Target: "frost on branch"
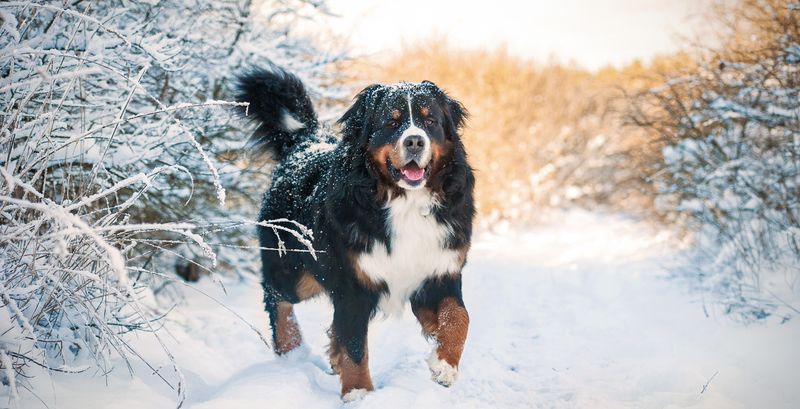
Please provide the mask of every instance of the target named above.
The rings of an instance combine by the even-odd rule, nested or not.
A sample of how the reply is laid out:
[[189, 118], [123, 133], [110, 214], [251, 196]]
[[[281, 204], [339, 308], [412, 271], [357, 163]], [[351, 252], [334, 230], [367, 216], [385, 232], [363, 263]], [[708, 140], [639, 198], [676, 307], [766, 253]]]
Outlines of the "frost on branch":
[[[325, 11], [321, 3], [300, 1], [258, 2], [240, 0], [59, 2], [43, 1], [0, 2], [0, 275], [0, 377], [15, 397], [23, 390], [25, 368], [37, 367], [69, 373], [89, 370], [101, 374], [113, 369], [109, 359], [117, 354], [125, 360], [138, 355], [124, 342], [126, 332], [149, 331], [158, 339], [158, 321], [168, 309], [154, 292], [170, 279], [176, 256], [184, 258], [204, 269], [232, 267], [258, 251], [240, 249], [251, 244], [253, 219], [269, 170], [266, 166], [244, 167], [241, 152], [247, 133], [229, 107], [231, 78], [244, 67], [273, 61], [299, 73], [319, 99], [331, 101], [342, 96], [326, 66], [342, 57], [317, 50], [313, 42], [291, 33], [295, 19], [313, 17]], [[172, 377], [160, 370], [158, 374], [183, 398], [182, 378], [176, 366]], [[281, 220], [273, 225], [308, 240], [310, 232]]]
[[663, 86], [643, 95], [636, 101], [642, 109], [638, 113], [637, 122], [656, 131], [666, 143], [663, 152], [664, 163], [657, 180], [662, 208], [676, 215], [695, 231], [701, 254], [697, 264], [702, 286], [720, 294], [727, 313], [735, 313], [746, 320], [761, 319], [774, 314], [786, 319], [800, 312], [800, 295], [796, 286], [800, 262], [800, 11], [787, 7], [784, 1], [748, 0], [721, 10], [729, 23], [729, 42], [702, 58], [698, 68], [668, 79]]

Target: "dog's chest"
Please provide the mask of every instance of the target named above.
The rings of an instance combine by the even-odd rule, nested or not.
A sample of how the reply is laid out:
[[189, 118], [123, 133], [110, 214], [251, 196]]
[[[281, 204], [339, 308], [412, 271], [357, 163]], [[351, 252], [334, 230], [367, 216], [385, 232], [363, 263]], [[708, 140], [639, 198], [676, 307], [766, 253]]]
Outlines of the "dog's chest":
[[373, 281], [386, 283], [389, 292], [381, 298], [379, 308], [387, 314], [397, 314], [402, 313], [405, 303], [427, 278], [459, 271], [461, 258], [459, 252], [443, 247], [450, 231], [446, 225], [438, 223], [432, 211], [436, 203], [427, 189], [406, 191], [404, 196], [396, 198], [389, 203], [387, 224], [391, 241], [390, 249], [381, 243], [376, 242], [371, 252], [361, 254], [358, 259], [359, 267]]

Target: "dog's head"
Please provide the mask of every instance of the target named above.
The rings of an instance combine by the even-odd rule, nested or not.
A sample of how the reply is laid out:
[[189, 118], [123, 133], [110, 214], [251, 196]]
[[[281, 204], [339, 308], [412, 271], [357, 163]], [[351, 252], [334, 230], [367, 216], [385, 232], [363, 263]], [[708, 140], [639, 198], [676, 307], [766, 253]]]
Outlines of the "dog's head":
[[401, 83], [393, 85], [371, 85], [358, 94], [354, 103], [339, 121], [343, 126], [343, 141], [366, 152], [366, 164], [372, 175], [389, 188], [416, 189], [422, 188], [434, 181], [451, 159], [455, 149], [462, 149], [459, 133], [468, 115], [462, 104], [451, 98], [432, 82], [424, 81], [420, 83]]

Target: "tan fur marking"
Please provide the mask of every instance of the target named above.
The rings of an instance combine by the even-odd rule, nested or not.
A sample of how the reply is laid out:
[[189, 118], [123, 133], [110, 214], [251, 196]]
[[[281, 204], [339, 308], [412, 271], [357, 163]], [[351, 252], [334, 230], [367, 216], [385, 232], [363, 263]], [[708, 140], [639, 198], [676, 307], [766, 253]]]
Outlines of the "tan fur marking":
[[393, 110], [391, 113], [391, 118], [394, 120], [399, 120], [401, 116], [401, 112], [398, 110]]
[[276, 337], [276, 344], [274, 347], [276, 354], [285, 354], [298, 347], [302, 343], [302, 338], [299, 327], [297, 324], [296, 318], [293, 312], [293, 304], [286, 302], [279, 302], [277, 308]]
[[391, 145], [384, 145], [379, 147], [371, 152], [373, 160], [376, 164], [386, 163], [386, 158], [390, 155], [392, 147]]
[[437, 313], [424, 307], [414, 312], [421, 325], [425, 335], [436, 339], [438, 343], [437, 354], [440, 359], [457, 368], [461, 357], [468, 330], [469, 318], [467, 311], [452, 297], [447, 297], [440, 302]]
[[463, 351], [465, 341], [467, 336], [469, 323], [469, 317], [466, 309], [458, 304], [454, 298], [449, 297], [441, 300], [437, 314], [438, 318], [438, 326], [436, 332], [436, 337], [439, 343], [437, 350], [438, 357], [452, 366], [457, 368]]
[[430, 109], [427, 107], [423, 106], [420, 108], [420, 112], [423, 117], [427, 117], [430, 113]]
[[467, 244], [467, 245], [459, 249], [458, 262], [462, 269], [466, 263], [467, 259], [467, 256], [470, 248], [470, 244]]
[[384, 145], [373, 151], [372, 155], [375, 163], [381, 166], [381, 173], [383, 173], [387, 176], [389, 176], [388, 170], [386, 167], [387, 158], [390, 160], [393, 166], [398, 167], [402, 160], [401, 154], [398, 149], [395, 149], [393, 145]]
[[384, 178], [391, 179], [387, 166], [386, 166], [388, 158], [396, 168], [402, 161], [399, 151], [392, 145], [384, 145], [371, 152], [373, 165], [378, 167], [379, 171]]
[[296, 293], [300, 300], [305, 300], [321, 294], [324, 290], [320, 283], [308, 272], [304, 270], [301, 274], [296, 287]]
[[440, 160], [444, 154], [445, 148], [442, 144], [434, 142], [431, 145], [432, 156], [437, 160]]
[[[402, 165], [403, 159], [402, 157], [399, 149], [395, 149], [391, 146], [390, 153], [389, 157], [392, 165], [399, 169]], [[387, 172], [388, 174], [388, 170], [387, 168]]]
[[339, 361], [341, 388], [341, 393], [343, 396], [354, 389], [364, 389], [368, 391], [375, 390], [372, 382], [368, 364], [368, 353], [365, 345], [364, 356], [360, 363], [355, 363], [344, 350], [339, 355]]
[[438, 327], [438, 318], [436, 312], [431, 309], [427, 308], [422, 308], [413, 311], [415, 315], [420, 323], [422, 327], [422, 331], [425, 337], [435, 337], [435, 334]]
[[328, 330], [330, 341], [328, 350], [331, 367], [333, 372], [340, 375], [341, 389], [341, 395], [344, 395], [354, 389], [364, 389], [370, 391], [374, 390], [368, 364], [368, 350], [366, 344], [364, 348], [364, 356], [361, 362], [357, 364], [351, 359], [345, 349], [338, 345], [333, 327]]
[[402, 162], [400, 152], [391, 145], [384, 145], [370, 151], [370, 165], [376, 170], [379, 175], [380, 180], [377, 181], [376, 198], [379, 202], [387, 201], [389, 193], [394, 196], [402, 192], [402, 189], [396, 186], [387, 166], [387, 161], [391, 162], [393, 166]]

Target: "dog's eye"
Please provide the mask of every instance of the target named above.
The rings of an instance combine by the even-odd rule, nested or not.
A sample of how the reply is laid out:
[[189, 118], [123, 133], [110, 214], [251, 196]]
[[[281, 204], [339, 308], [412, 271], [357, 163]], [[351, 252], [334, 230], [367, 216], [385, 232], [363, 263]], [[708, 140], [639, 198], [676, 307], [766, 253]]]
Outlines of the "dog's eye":
[[432, 125], [436, 122], [432, 119], [428, 118], [429, 119], [425, 119], [424, 124], [427, 127], [433, 126]]
[[387, 122], [386, 126], [392, 128], [396, 128], [399, 126], [399, 122], [395, 120], [391, 120]]

